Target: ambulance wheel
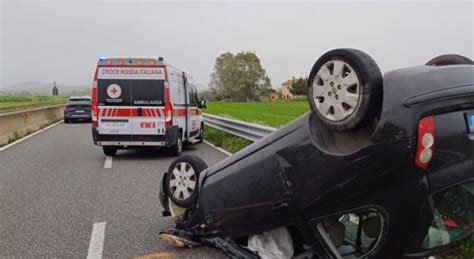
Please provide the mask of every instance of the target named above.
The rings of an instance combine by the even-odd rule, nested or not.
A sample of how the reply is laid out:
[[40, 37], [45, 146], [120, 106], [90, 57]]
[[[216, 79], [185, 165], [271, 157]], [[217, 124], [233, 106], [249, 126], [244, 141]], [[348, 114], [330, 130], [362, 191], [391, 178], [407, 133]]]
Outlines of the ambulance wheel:
[[178, 136], [176, 144], [171, 147], [171, 151], [174, 156], [178, 156], [181, 155], [182, 151], [183, 144], [182, 137], [182, 133], [180, 132], [178, 132]]
[[103, 153], [107, 156], [115, 156], [117, 152], [117, 148], [116, 147], [106, 146], [101, 147], [103, 148]]
[[383, 90], [383, 84], [381, 71], [375, 61], [367, 54], [359, 50], [353, 49], [335, 49], [326, 53], [318, 59], [312, 68], [308, 82], [308, 99], [311, 109], [313, 115], [320, 120], [322, 125], [332, 130], [341, 131], [347, 131], [363, 127], [374, 121], [380, 114], [382, 106]]
[[202, 171], [208, 168], [207, 163], [202, 159], [193, 155], [183, 155], [172, 162], [165, 176], [165, 192], [169, 197], [173, 203], [182, 208], [189, 208], [193, 205], [197, 195], [199, 176]]

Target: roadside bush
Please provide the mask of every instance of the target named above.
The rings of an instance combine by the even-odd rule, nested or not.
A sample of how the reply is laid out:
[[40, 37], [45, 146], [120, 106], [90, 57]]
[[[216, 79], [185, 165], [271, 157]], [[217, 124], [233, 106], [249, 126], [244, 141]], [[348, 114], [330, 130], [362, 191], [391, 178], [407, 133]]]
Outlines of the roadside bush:
[[247, 140], [215, 129], [205, 125], [204, 132], [204, 139], [212, 143], [217, 146], [222, 148], [232, 153], [234, 153], [244, 148], [253, 142]]

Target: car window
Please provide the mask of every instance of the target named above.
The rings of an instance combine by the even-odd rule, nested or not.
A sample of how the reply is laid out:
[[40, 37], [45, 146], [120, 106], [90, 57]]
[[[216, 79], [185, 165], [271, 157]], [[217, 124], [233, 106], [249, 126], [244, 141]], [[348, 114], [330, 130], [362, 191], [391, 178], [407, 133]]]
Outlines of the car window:
[[132, 88], [131, 94], [132, 96], [132, 105], [139, 106], [160, 106], [164, 105], [164, 93], [165, 85], [164, 87], [165, 81], [163, 80], [131, 80]]
[[193, 87], [189, 87], [189, 92], [188, 90], [189, 96], [189, 102], [190, 106], [197, 106], [197, 102], [196, 93], [195, 89]]
[[344, 258], [362, 258], [374, 252], [381, 245], [379, 241], [384, 233], [384, 226], [385, 220], [383, 214], [378, 209], [371, 208], [351, 212], [347, 212], [331, 216], [321, 220], [312, 221], [312, 224], [317, 230], [331, 249], [335, 255]]
[[70, 104], [89, 104], [91, 103], [91, 99], [84, 98], [82, 99], [69, 99], [67, 103]]
[[427, 230], [425, 238], [422, 245], [422, 250], [431, 249], [449, 244], [469, 235], [474, 232], [474, 180], [471, 180], [462, 184], [456, 185], [443, 191], [434, 194], [430, 202], [431, 206], [427, 206], [431, 209], [433, 217], [431, 224]]
[[197, 96], [197, 90], [195, 90], [194, 93], [194, 101], [196, 104], [196, 106], [199, 102]]

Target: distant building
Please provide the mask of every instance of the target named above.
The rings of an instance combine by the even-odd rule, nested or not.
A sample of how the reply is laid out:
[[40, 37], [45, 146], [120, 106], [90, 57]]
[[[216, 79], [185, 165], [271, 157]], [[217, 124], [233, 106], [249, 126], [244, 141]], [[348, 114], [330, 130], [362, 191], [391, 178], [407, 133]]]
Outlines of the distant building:
[[293, 83], [296, 83], [296, 81], [295, 77], [292, 77], [292, 79], [287, 80], [281, 84], [281, 98], [284, 99], [294, 99], [294, 95], [292, 94], [290, 90]]
[[276, 92], [270, 92], [268, 97], [269, 99], [269, 101], [273, 102], [279, 99], [279, 94]]
[[259, 96], [259, 100], [262, 102], [273, 102], [279, 99], [279, 94], [273, 89], [269, 91], [267, 95], [265, 95]]
[[56, 83], [55, 81], [53, 85], [52, 94], [53, 96], [57, 96], [59, 95], [59, 91], [57, 85], [56, 87]]

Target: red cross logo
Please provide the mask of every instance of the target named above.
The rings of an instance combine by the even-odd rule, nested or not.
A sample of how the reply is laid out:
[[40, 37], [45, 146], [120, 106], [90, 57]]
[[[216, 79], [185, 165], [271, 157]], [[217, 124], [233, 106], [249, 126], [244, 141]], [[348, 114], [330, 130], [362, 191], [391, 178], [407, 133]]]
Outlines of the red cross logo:
[[121, 87], [119, 85], [115, 84], [112, 84], [107, 87], [107, 93], [109, 97], [114, 99], [120, 97], [121, 93]]

